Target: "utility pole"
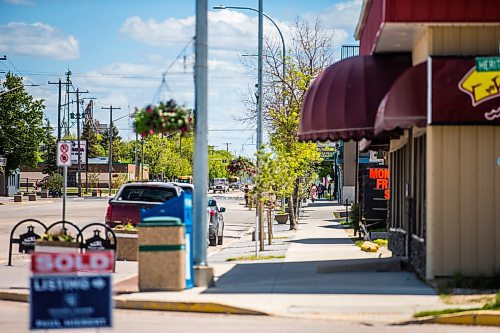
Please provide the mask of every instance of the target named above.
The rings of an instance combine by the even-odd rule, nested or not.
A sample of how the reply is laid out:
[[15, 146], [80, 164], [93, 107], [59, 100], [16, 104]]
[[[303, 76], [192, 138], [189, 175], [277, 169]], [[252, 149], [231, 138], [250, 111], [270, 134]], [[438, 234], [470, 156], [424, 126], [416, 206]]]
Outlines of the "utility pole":
[[137, 181], [139, 176], [139, 172], [138, 157], [138, 134], [136, 131], [135, 146], [135, 174], [134, 172], [135, 180]]
[[[263, 0], [259, 0], [258, 15], [258, 63], [257, 104], [257, 141], [256, 139], [257, 147], [256, 146], [258, 152], [261, 148], [263, 143], [263, 138], [262, 129], [263, 125], [262, 108], [262, 98], [263, 76]], [[261, 205], [258, 200], [256, 208], [257, 214], [255, 230], [255, 238], [256, 244], [255, 248], [256, 256], [258, 256], [259, 250], [258, 242], [260, 238], [260, 250], [263, 250], [263, 237], [259, 233], [263, 226], [263, 222]], [[260, 162], [257, 158], [257, 173], [260, 173]]]
[[65, 81], [66, 89], [66, 94], [67, 104], [66, 102], [67, 109], [67, 113], [66, 123], [65, 136], [69, 136], [70, 134], [70, 111], [69, 106], [70, 102], [69, 93], [70, 95], [69, 87], [72, 83], [70, 79], [70, 77], [72, 74], [72, 73], [68, 68], [68, 72], [65, 73], [66, 77], [66, 83]]
[[78, 164], [78, 168], [77, 172], [78, 176], [78, 196], [81, 197], [81, 158], [80, 127], [80, 110], [79, 108], [80, 104], [80, 100], [79, 96], [84, 93], [88, 93], [88, 91], [82, 92], [80, 92], [78, 88], [75, 93], [76, 93], [77, 103], [77, 115], [76, 113], [77, 121], [77, 134]]
[[207, 111], [208, 97], [208, 27], [207, 0], [196, 0], [195, 69], [195, 109], [196, 113], [195, 132], [195, 145], [193, 173], [195, 191], [194, 196], [193, 218], [194, 224], [194, 282], [195, 286], [210, 286], [213, 282], [213, 269], [207, 265], [207, 246], [206, 242], [208, 234], [207, 207], [207, 201], [208, 181], [207, 177], [208, 161], [208, 127], [207, 123], [208, 119]]
[[48, 84], [57, 84], [58, 86], [58, 115], [57, 136], [57, 141], [59, 142], [61, 139], [61, 105], [62, 83], [60, 77], [58, 81], [59, 82], [52, 82], [48, 81]]
[[108, 110], [109, 110], [110, 114], [109, 123], [109, 158], [108, 169], [109, 191], [109, 195], [111, 195], [112, 185], [112, 166], [113, 150], [112, 146], [113, 140], [113, 132], [112, 134], [113, 126], [113, 117], [112, 119], [113, 110], [119, 110], [122, 108], [118, 107], [113, 107], [111, 104], [110, 107], [101, 107], [101, 109]]
[[60, 141], [61, 139], [62, 126], [61, 121], [61, 113], [62, 101], [61, 103], [62, 95], [62, 85], [66, 85], [68, 87], [70, 83], [69, 78], [69, 76], [67, 80], [67, 81], [63, 83], [60, 78], [59, 78], [58, 82], [52, 82], [48, 81], [49, 86], [50, 85], [57, 84], [58, 86], [58, 117], [57, 136], [57, 140]]
[[229, 145], [233, 143], [230, 142], [225, 142], [227, 143], [222, 143], [226, 145], [226, 151], [229, 152]]

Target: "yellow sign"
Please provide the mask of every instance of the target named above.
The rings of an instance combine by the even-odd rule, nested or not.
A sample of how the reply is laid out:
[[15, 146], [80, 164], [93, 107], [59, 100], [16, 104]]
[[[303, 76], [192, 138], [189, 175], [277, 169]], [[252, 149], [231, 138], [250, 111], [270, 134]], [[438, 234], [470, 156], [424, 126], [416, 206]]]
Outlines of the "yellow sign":
[[472, 104], [474, 107], [485, 101], [498, 97], [500, 97], [500, 71], [482, 72], [478, 72], [474, 66], [462, 79], [459, 83], [459, 89], [469, 95], [472, 100]]

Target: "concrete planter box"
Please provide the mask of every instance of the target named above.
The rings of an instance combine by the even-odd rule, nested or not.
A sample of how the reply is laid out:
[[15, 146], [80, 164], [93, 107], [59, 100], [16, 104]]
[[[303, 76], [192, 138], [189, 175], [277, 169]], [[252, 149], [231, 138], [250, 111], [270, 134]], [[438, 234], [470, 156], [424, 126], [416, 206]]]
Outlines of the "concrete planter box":
[[14, 195], [14, 202], [22, 202], [23, 200], [23, 196], [19, 194], [20, 195], [15, 194], [17, 195]]
[[28, 197], [29, 201], [37, 201], [37, 197], [35, 193], [31, 194], [28, 194]]
[[138, 255], [138, 240], [137, 231], [121, 230], [114, 230], [117, 240], [117, 247], [116, 260], [129, 261], [137, 261]]
[[289, 214], [275, 214], [275, 219], [278, 223], [279, 224], [286, 224], [288, 221]]
[[40, 193], [41, 198], [47, 198], [49, 197], [48, 190], [42, 190]]
[[36, 252], [47, 252], [51, 253], [72, 252], [79, 252], [80, 244], [76, 242], [56, 241], [36, 240], [35, 249]]

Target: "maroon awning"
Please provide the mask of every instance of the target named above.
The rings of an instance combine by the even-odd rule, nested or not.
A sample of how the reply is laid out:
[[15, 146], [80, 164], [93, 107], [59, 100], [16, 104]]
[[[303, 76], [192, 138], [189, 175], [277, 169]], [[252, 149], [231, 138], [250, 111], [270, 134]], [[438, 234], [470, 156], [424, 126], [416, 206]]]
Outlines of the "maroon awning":
[[342, 60], [326, 68], [312, 83], [305, 96], [300, 116], [299, 133], [299, 139], [303, 141], [354, 140], [358, 141], [363, 138], [371, 139], [374, 135], [374, 126], [375, 116], [380, 102], [398, 76], [411, 66], [411, 58], [406, 55], [375, 55], [371, 56], [358, 56]]
[[409, 69], [398, 78], [394, 83], [381, 102], [379, 106], [375, 120], [375, 134], [378, 135], [383, 132], [391, 132], [398, 128], [401, 129], [409, 128], [413, 126], [425, 127], [427, 122], [427, 61]]

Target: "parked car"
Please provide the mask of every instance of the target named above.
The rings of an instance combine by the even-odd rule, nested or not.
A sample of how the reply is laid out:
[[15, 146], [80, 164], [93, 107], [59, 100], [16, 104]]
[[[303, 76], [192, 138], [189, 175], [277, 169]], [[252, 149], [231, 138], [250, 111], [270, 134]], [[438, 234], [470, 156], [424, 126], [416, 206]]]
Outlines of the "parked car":
[[224, 207], [218, 207], [215, 199], [209, 199], [208, 202], [209, 224], [209, 232], [208, 230], [209, 244], [210, 246], [223, 245], [224, 221], [222, 213], [226, 212]]
[[229, 186], [226, 178], [215, 178], [214, 180], [213, 193], [215, 193], [218, 191], [222, 193], [225, 193], [229, 191]]
[[140, 208], [148, 209], [161, 204], [168, 200], [180, 196], [182, 192], [181, 188], [172, 184], [161, 182], [145, 182], [143, 183], [127, 183], [122, 186], [114, 198], [109, 200], [105, 221], [106, 225], [113, 227], [117, 225], [130, 223], [136, 226], [140, 221]]
[[192, 184], [186, 183], [172, 182], [168, 182], [168, 184], [171, 184], [179, 187], [186, 192], [188, 192], [192, 194], [194, 190], [194, 185]]

